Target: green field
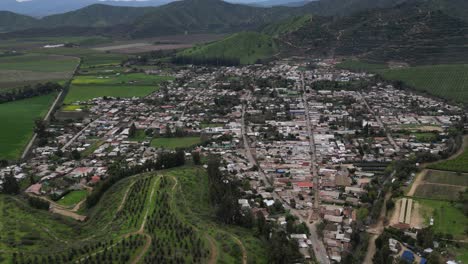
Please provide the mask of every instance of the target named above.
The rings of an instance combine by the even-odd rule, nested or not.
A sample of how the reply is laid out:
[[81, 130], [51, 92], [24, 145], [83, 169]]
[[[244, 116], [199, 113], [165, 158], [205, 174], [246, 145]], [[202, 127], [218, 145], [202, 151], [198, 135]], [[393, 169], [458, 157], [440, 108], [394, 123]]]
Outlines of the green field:
[[468, 103], [468, 64], [432, 65], [390, 69], [385, 64], [375, 64], [354, 60], [347, 60], [337, 65], [337, 67], [358, 71], [366, 71], [380, 74], [383, 78], [390, 80], [400, 80], [419, 91], [424, 91], [436, 96], [463, 103]]
[[20, 157], [22, 151], [33, 134], [34, 120], [43, 117], [47, 112], [49, 107], [55, 99], [56, 93], [12, 102], [0, 104], [0, 122], [2, 125], [0, 140], [0, 159], [16, 159]]
[[443, 171], [437, 171], [429, 170], [425, 175], [423, 180], [426, 182], [444, 184], [455, 185], [464, 186], [468, 186], [468, 174], [464, 173], [462, 174], [453, 172]]
[[178, 53], [178, 56], [190, 58], [209, 58], [214, 59], [218, 58], [239, 59], [241, 64], [251, 64], [256, 62], [257, 60], [269, 58], [278, 52], [277, 46], [273, 39], [268, 35], [252, 32], [243, 32], [234, 34], [222, 40], [208, 44], [196, 46]]
[[363, 72], [361, 71], [370, 72], [374, 72], [380, 70], [388, 69], [387, 65], [383, 64], [379, 64], [363, 62], [364, 61], [354, 60], [349, 59], [337, 64], [337, 68], [346, 69], [354, 71]]
[[450, 160], [446, 160], [430, 165], [429, 168], [439, 170], [453, 171], [460, 172], [468, 172], [468, 147], [466, 147], [461, 155], [460, 155], [455, 158]]
[[184, 148], [190, 147], [197, 144], [201, 143], [201, 141], [200, 137], [183, 137], [181, 138], [154, 138], [151, 142], [151, 146], [157, 148], [165, 148], [169, 149]]
[[468, 64], [462, 65], [444, 65], [422, 66], [397, 69], [391, 69], [379, 71], [379, 72], [384, 78], [392, 80], [400, 80], [420, 91], [424, 91], [437, 96], [464, 103], [468, 103]]
[[57, 55], [37, 54], [22, 54], [20, 55], [0, 57], [0, 89], [10, 89], [20, 87], [27, 85], [32, 85], [40, 82], [55, 81], [61, 81], [69, 79], [72, 73], [79, 61], [79, 59], [74, 57]]
[[79, 101], [83, 102], [91, 99], [101, 97], [108, 96], [125, 98], [138, 97], [143, 97], [159, 89], [159, 86], [147, 86], [125, 85], [72, 85], [69, 92], [66, 97], [64, 101], [65, 105]]
[[430, 217], [434, 217], [434, 229], [436, 233], [450, 234], [457, 238], [462, 238], [468, 225], [468, 218], [464, 215], [462, 211], [449, 202], [432, 200], [418, 199], [417, 201], [422, 205], [421, 212], [427, 224], [429, 224]]
[[[107, 96], [128, 98], [131, 97], [143, 97], [159, 89], [159, 85], [161, 82], [174, 79], [168, 76], [149, 75], [142, 73], [120, 74], [113, 73], [108, 75], [84, 75], [76, 76], [72, 82], [70, 89], [63, 103], [68, 104], [79, 101], [86, 101], [94, 98]], [[94, 69], [100, 69], [100, 67]]]
[[85, 199], [87, 195], [87, 191], [85, 190], [75, 190], [77, 191], [72, 191], [60, 199], [57, 203], [66, 207], [74, 206], [84, 199]]

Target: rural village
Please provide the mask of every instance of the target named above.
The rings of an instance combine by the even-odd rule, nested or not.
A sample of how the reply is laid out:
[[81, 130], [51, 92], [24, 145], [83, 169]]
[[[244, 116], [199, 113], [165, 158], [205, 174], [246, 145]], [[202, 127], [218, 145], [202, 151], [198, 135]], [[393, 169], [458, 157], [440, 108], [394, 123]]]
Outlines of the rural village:
[[[166, 152], [174, 152], [183, 146], [186, 159], [190, 161], [195, 154], [205, 158], [214, 154], [222, 158], [221, 171], [243, 182], [242, 197], [238, 202], [242, 211], [257, 216], [261, 214], [269, 222], [274, 222], [287, 228], [287, 215], [292, 215], [293, 221], [304, 226], [304, 232], [291, 234], [305, 259], [315, 258], [320, 263], [339, 263], [348, 253], [367, 254], [368, 248], [361, 248], [360, 240], [375, 238], [385, 232], [384, 227], [391, 227], [397, 233], [384, 242], [396, 258], [424, 264], [429, 253], [442, 242], [434, 240], [426, 247], [408, 245], [406, 237], [416, 239], [420, 230], [434, 224], [432, 219], [427, 223], [412, 198], [406, 196], [391, 206], [383, 191], [384, 186], [395, 184], [404, 188], [412, 185], [420, 171], [422, 163], [434, 161], [459, 147], [454, 142], [451, 129], [461, 123], [465, 114], [463, 109], [428, 96], [401, 89], [388, 82], [376, 79], [374, 74], [352, 72], [337, 68], [334, 60], [303, 62], [299, 60], [283, 60], [271, 64], [215, 68], [196, 66], [181, 67], [168, 75], [175, 77], [161, 84], [161, 88], [145, 97], [124, 98], [102, 97], [72, 103], [76, 110], [63, 116], [56, 114], [57, 122], [52, 122], [43, 130], [49, 135], [47, 144], [36, 146], [22, 163], [1, 168], [0, 177], [12, 175], [18, 180], [31, 179], [25, 193], [50, 202], [50, 211], [74, 218], [78, 221], [87, 221], [78, 211], [88, 191], [108, 177], [110, 168], [118, 161], [126, 167], [141, 166]], [[59, 203], [62, 197], [73, 192], [80, 192], [83, 197], [79, 204], [68, 206]], [[388, 167], [395, 160], [418, 160], [411, 165], [415, 169], [401, 173], [398, 167]], [[384, 221], [386, 209], [394, 211], [390, 222]], [[145, 69], [147, 75], [160, 74], [159, 70]], [[161, 141], [170, 142], [172, 147], [163, 149]]]

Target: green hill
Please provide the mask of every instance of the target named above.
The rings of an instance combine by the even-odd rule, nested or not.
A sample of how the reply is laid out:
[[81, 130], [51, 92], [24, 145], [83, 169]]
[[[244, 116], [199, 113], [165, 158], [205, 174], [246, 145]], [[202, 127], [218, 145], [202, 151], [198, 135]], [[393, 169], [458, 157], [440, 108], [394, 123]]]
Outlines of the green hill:
[[153, 7], [126, 7], [112, 6], [100, 4], [96, 4], [78, 10], [62, 14], [47, 16], [41, 19], [40, 22], [39, 27], [64, 27], [68, 26], [79, 27], [106, 27], [133, 23], [136, 19], [153, 10]]
[[301, 16], [295, 16], [291, 18], [287, 19], [283, 21], [272, 23], [267, 25], [262, 29], [262, 33], [267, 34], [273, 36], [279, 36], [288, 33], [293, 32], [301, 28], [307, 24], [312, 21], [312, 15], [305, 15]]
[[28, 16], [22, 15], [7, 11], [0, 11], [0, 32], [5, 32], [13, 30], [18, 30], [31, 27], [35, 25], [36, 21], [37, 20], [33, 18]]
[[271, 57], [278, 52], [277, 46], [274, 40], [270, 36], [254, 32], [243, 32], [234, 34], [222, 40], [208, 44], [194, 47], [183, 51], [177, 54], [179, 57], [183, 57], [189, 59], [232, 59], [237, 60], [242, 64], [252, 64], [259, 60], [266, 59]]
[[[393, 60], [408, 62], [412, 64], [445, 63], [463, 63], [468, 61], [468, 48], [466, 44], [468, 40], [468, 23], [462, 19], [448, 14], [441, 10], [433, 10], [431, 6], [426, 4], [426, 1], [417, 1], [418, 4], [408, 2], [395, 8], [378, 9], [361, 12], [350, 16], [332, 19], [316, 17], [299, 29], [282, 37], [282, 43], [293, 43], [294, 49], [283, 44], [283, 49], [298, 50], [306, 54], [332, 56], [357, 56], [367, 60], [379, 62]], [[443, 0], [449, 2], [458, 0]]]

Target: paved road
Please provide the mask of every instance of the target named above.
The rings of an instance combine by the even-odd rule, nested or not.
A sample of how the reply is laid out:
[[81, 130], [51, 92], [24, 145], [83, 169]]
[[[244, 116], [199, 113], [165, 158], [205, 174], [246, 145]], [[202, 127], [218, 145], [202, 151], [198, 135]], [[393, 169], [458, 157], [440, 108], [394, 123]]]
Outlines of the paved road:
[[[292, 208], [288, 205], [288, 201], [283, 200], [282, 197], [275, 192], [272, 192], [273, 199], [277, 200], [282, 201], [284, 208], [289, 211], [307, 225], [311, 234], [309, 237], [313, 245], [313, 250], [316, 257], [320, 264], [329, 264], [330, 262], [327, 255], [325, 247], [321, 239], [317, 236], [316, 223], [311, 224], [308, 218], [303, 216], [302, 214], [307, 212], [297, 210]], [[267, 176], [257, 163], [256, 159], [252, 155], [249, 143], [247, 136], [247, 131], [248, 129], [245, 123], [245, 115], [246, 105], [250, 99], [250, 94], [246, 98], [247, 103], [242, 106], [241, 128], [245, 153], [247, 158], [251, 164], [257, 165], [259, 174], [262, 179], [267, 187], [271, 187], [272, 184]], [[315, 147], [315, 143], [312, 138], [313, 147]], [[313, 152], [315, 155], [315, 150]]]
[[388, 140], [393, 147], [394, 147], [395, 151], [399, 152], [400, 150], [400, 148], [396, 143], [393, 138], [391, 134], [381, 120], [381, 118], [377, 115], [375, 113], [371, 107], [369, 105], [367, 101], [362, 95], [360, 92], [359, 95], [364, 103], [369, 112], [374, 116], [379, 125], [385, 132]]
[[307, 129], [309, 139], [309, 143], [311, 159], [311, 170], [313, 179], [314, 187], [314, 207], [309, 213], [308, 219], [305, 219], [305, 222], [308, 227], [310, 231], [310, 239], [313, 245], [313, 250], [316, 258], [319, 263], [324, 264], [330, 263], [325, 247], [322, 241], [318, 236], [316, 226], [317, 222], [313, 224], [310, 223], [310, 218], [312, 215], [314, 209], [318, 210], [320, 202], [319, 191], [319, 177], [317, 167], [317, 158], [316, 153], [315, 140], [310, 120], [310, 116], [308, 104], [307, 100], [305, 96], [305, 85], [304, 76], [301, 72], [301, 80], [300, 84], [302, 92], [302, 98], [304, 106]]

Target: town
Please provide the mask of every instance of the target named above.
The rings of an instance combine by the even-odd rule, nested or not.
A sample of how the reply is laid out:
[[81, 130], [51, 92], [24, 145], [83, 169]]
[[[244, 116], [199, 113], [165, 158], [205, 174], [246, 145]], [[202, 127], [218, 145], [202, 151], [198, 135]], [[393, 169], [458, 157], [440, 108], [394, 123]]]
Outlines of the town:
[[[25, 193], [49, 202], [51, 212], [86, 222], [86, 217], [79, 214], [80, 204], [69, 207], [57, 203], [67, 194], [87, 190], [107, 179], [113, 166], [132, 168], [156, 159], [164, 153], [182, 151], [187, 160], [200, 156], [204, 159], [214, 155], [221, 157], [221, 172], [242, 182], [242, 197], [237, 201], [241, 210], [285, 228], [292, 217], [294, 224], [303, 226], [302, 233], [291, 232], [290, 237], [295, 240], [302, 256], [307, 260], [315, 259], [319, 263], [340, 263], [350, 255], [362, 259], [374, 256], [379, 249], [368, 245], [384, 232], [386, 226], [415, 238], [428, 224], [412, 221], [412, 206], [410, 197], [398, 202], [397, 221], [385, 224], [381, 215], [394, 208], [389, 206], [392, 192], [398, 192], [398, 187], [410, 186], [415, 180], [418, 167], [421, 163], [439, 160], [453, 154], [459, 146], [454, 142], [453, 129], [463, 123], [465, 114], [463, 108], [426, 95], [403, 89], [370, 73], [353, 72], [335, 67], [336, 60], [318, 60], [286, 59], [267, 64], [216, 68], [192, 65], [178, 68], [169, 73], [174, 79], [166, 81], [159, 90], [143, 98], [100, 97], [85, 101], [74, 102], [77, 111], [62, 116], [58, 115], [48, 125], [36, 123], [36, 133], [44, 138], [44, 142], [33, 148], [23, 163], [2, 168], [0, 174], [3, 179], [10, 176], [29, 183]], [[423, 251], [394, 236], [383, 242], [390, 247], [392, 257], [424, 264], [435, 246], [431, 244]], [[416, 168], [408, 173], [392, 163], [409, 159]], [[160, 74], [160, 71], [146, 69], [146, 74]], [[384, 192], [389, 185], [393, 190]]]

